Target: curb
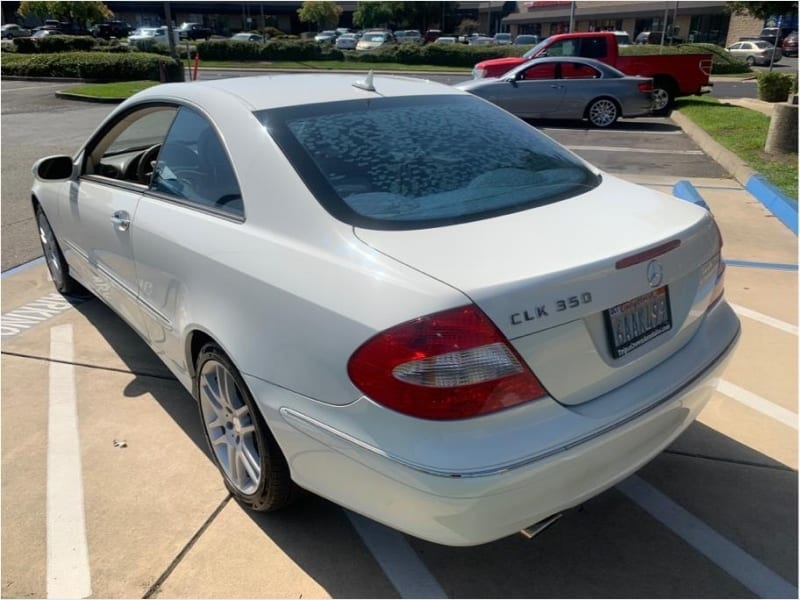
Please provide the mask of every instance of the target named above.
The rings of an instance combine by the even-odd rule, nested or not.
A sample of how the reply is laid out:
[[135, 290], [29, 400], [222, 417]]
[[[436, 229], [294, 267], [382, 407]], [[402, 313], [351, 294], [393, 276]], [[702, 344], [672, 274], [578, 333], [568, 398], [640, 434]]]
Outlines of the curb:
[[107, 104], [118, 104], [124, 101], [124, 98], [102, 98], [71, 93], [68, 92], [56, 91], [55, 96], [59, 98], [75, 101], [80, 101], [92, 103]]
[[673, 187], [673, 195], [678, 198], [697, 205], [710, 212], [711, 210], [693, 184], [687, 180], [679, 180]]
[[755, 174], [749, 178], [744, 188], [758, 199], [768, 210], [796, 235], [798, 235], [798, 210], [797, 206], [792, 204], [788, 197], [787, 197], [759, 174]]
[[766, 181], [763, 176], [756, 172], [732, 152], [726, 149], [692, 121], [678, 111], [673, 111], [671, 118], [704, 152], [724, 168], [751, 194], [788, 228], [798, 236], [798, 210], [791, 200]]

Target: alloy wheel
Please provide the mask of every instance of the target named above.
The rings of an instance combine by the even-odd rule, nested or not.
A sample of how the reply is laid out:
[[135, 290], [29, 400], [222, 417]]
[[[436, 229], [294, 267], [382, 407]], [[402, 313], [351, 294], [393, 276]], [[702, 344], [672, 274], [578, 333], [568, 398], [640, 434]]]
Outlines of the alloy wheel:
[[617, 108], [613, 101], [605, 99], [595, 101], [590, 107], [589, 112], [589, 119], [592, 124], [599, 127], [605, 127], [611, 125], [616, 121], [618, 114]]
[[221, 362], [211, 359], [203, 364], [199, 378], [200, 405], [204, 423], [210, 444], [218, 463], [232, 486], [243, 495], [251, 495], [257, 491], [261, 479], [262, 465], [260, 445], [254, 419], [239, 387], [230, 371]]

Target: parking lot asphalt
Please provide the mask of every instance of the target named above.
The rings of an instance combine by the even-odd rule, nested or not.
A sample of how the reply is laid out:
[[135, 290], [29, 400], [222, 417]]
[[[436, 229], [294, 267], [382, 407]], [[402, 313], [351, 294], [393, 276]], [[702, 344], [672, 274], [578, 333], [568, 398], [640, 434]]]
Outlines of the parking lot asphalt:
[[[623, 121], [612, 132], [596, 132], [564, 123], [537, 124], [548, 134], [601, 167], [640, 184], [668, 193], [679, 179], [689, 179], [708, 203], [723, 233], [727, 296], [742, 320], [742, 339], [713, 399], [694, 425], [636, 476], [566, 514], [558, 523], [530, 542], [516, 536], [474, 548], [449, 548], [413, 539], [366, 520], [310, 494], [289, 510], [269, 515], [248, 513], [229, 497], [206, 452], [195, 403], [131, 329], [95, 298], [65, 302], [55, 293], [42, 263], [2, 276], [2, 597], [88, 596], [115, 597], [797, 597], [797, 363], [797, 238], [691, 143], [670, 120]], [[8, 113], [4, 82], [2, 144], [18, 141], [28, 154], [69, 151], [110, 108], [70, 104], [68, 110]], [[7, 150], [2, 155], [3, 261], [6, 265], [6, 227], [35, 249], [36, 235], [5, 221], [24, 218], [30, 179]], [[28, 127], [42, 133], [60, 128], [62, 137], [41, 144], [25, 135]], [[64, 456], [78, 456], [78, 473], [58, 469]]]

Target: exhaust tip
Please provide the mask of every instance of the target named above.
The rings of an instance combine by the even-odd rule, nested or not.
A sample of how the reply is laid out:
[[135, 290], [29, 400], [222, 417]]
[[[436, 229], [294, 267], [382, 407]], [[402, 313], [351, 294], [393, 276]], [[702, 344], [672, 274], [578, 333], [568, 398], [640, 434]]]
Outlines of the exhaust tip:
[[561, 513], [557, 513], [521, 530], [520, 534], [527, 539], [532, 539], [560, 519], [564, 515]]

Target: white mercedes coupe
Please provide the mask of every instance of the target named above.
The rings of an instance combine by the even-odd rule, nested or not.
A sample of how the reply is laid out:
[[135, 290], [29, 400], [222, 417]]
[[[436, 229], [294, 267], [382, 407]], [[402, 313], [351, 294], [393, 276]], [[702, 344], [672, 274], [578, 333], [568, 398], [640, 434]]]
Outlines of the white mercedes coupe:
[[66, 294], [82, 285], [124, 317], [195, 397], [213, 459], [233, 496], [252, 509], [266, 511], [286, 506], [301, 487], [413, 536], [452, 546], [486, 543], [543, 522], [605, 490], [646, 464], [688, 427], [703, 408], [739, 337], [739, 321], [723, 297], [722, 239], [713, 217], [700, 207], [604, 174], [513, 115], [467, 92], [431, 82], [400, 77], [337, 75], [280, 75], [160, 85], [136, 94], [113, 111], [75, 155], [43, 158], [34, 167], [32, 202], [48, 267], [57, 289]]

